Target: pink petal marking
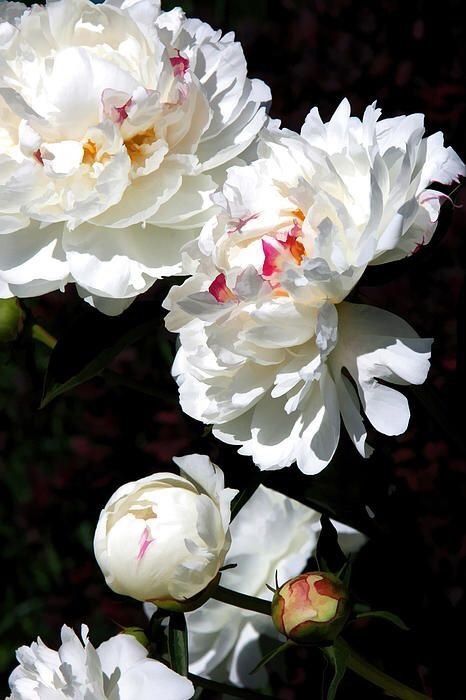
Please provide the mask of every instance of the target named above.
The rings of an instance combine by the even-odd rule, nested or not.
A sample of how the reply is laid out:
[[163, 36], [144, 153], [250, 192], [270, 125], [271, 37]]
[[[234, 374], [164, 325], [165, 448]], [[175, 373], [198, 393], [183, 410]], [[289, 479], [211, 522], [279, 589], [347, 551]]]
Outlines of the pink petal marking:
[[180, 51], [176, 48], [177, 55], [170, 58], [170, 62], [173, 68], [175, 77], [181, 78], [183, 79], [185, 75], [189, 68], [189, 59], [185, 58], [186, 57], [181, 56]]
[[211, 295], [220, 303], [224, 303], [228, 301], [237, 301], [238, 298], [236, 294], [230, 290], [226, 283], [225, 273], [220, 273], [211, 284], [208, 290]]
[[117, 118], [116, 119], [117, 124], [121, 124], [124, 120], [128, 118], [128, 110], [132, 103], [131, 97], [125, 104], [120, 107], [117, 106], [113, 108]]
[[239, 218], [238, 220], [233, 220], [230, 222], [233, 226], [233, 228], [228, 230], [227, 233], [229, 235], [236, 233], [241, 233], [244, 226], [250, 221], [258, 218], [260, 213], [255, 213], [243, 218]]
[[139, 551], [137, 556], [137, 560], [140, 561], [143, 557], [147, 550], [149, 546], [154, 540], [150, 538], [150, 532], [147, 526], [146, 526], [141, 536], [140, 541], [140, 546]]
[[124, 93], [116, 91], [110, 88], [106, 88], [102, 93], [101, 99], [105, 116], [119, 126], [128, 118], [128, 111], [132, 105], [132, 99]]
[[264, 277], [271, 277], [273, 274], [281, 271], [284, 257], [291, 256], [296, 264], [301, 265], [302, 261], [306, 254], [304, 246], [298, 238], [302, 233], [300, 225], [295, 221], [293, 227], [285, 234], [281, 234], [275, 240], [275, 244], [262, 239], [262, 244], [264, 255], [264, 261], [262, 273]]
[[37, 162], [41, 165], [44, 165], [43, 158], [39, 147], [33, 154], [33, 156]]
[[280, 270], [279, 259], [283, 253], [278, 249], [271, 243], [262, 239], [262, 246], [264, 254], [264, 261], [263, 265], [262, 274], [265, 277], [269, 277]]
[[453, 207], [457, 207], [450, 196], [444, 193], [438, 192], [434, 193], [424, 191], [419, 195], [418, 202], [422, 205], [426, 202], [438, 200], [442, 205], [445, 201], [449, 201]]
[[425, 238], [424, 235], [421, 242], [417, 242], [414, 248], [411, 253], [411, 255], [414, 255], [418, 253], [425, 245]]
[[302, 228], [300, 224], [298, 224], [297, 220], [295, 220], [293, 226], [288, 235], [294, 238], [296, 238], [302, 234]]

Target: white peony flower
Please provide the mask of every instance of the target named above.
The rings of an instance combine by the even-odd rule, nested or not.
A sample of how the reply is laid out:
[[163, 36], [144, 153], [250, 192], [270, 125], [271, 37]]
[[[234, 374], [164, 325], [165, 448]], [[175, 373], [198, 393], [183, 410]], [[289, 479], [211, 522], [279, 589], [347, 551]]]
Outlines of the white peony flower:
[[204, 455], [191, 455], [173, 460], [181, 467], [181, 476], [169, 473], [158, 473], [120, 487], [110, 499], [100, 516], [94, 539], [95, 556], [109, 586], [114, 591], [142, 601], [154, 600], [164, 607], [175, 606], [202, 592], [217, 576], [230, 545], [229, 525], [230, 519], [230, 503], [238, 491], [224, 487], [223, 472]]
[[85, 298], [107, 313], [119, 313], [136, 296], [149, 288], [157, 278], [180, 273], [181, 247], [194, 237], [213, 209], [210, 196], [223, 176], [224, 169], [251, 144], [266, 119], [263, 104], [270, 100], [270, 90], [260, 81], [248, 79], [243, 51], [231, 33], [224, 35], [196, 19], [187, 19], [180, 9], [161, 13], [159, 0], [109, 0], [97, 6], [88, 0], [49, 0], [46, 6], [1, 2], [0, 12], [0, 296], [33, 296], [64, 287], [67, 282], [75, 282]]
[[[320, 514], [277, 492], [260, 485], [257, 490], [240, 511], [230, 527], [232, 542], [225, 564], [237, 563], [237, 567], [222, 573], [221, 584], [236, 591], [269, 600], [273, 597], [266, 585], [274, 586], [276, 571], [280, 584], [301, 573], [314, 550], [320, 530]], [[239, 609], [211, 599], [202, 607], [187, 615], [189, 638], [190, 672], [239, 685], [254, 686], [263, 686], [267, 675], [264, 669], [253, 675], [249, 673], [263, 656], [259, 641], [261, 634], [278, 641], [280, 637], [268, 616]], [[339, 523], [334, 523], [339, 533], [340, 546], [348, 553], [360, 549], [366, 538], [351, 528]], [[155, 608], [149, 604], [144, 607], [149, 617]]]
[[83, 624], [80, 640], [73, 630], [64, 625], [61, 632], [62, 643], [58, 651], [50, 649], [39, 639], [30, 646], [23, 646], [17, 650], [18, 667], [12, 672], [9, 681], [11, 692], [10, 700], [88, 700], [132, 700], [137, 696], [138, 700], [152, 700], [154, 695], [171, 700], [187, 700], [192, 697], [194, 690], [192, 683], [157, 661], [147, 658], [148, 651], [132, 635], [120, 634], [111, 638], [95, 649], [88, 639], [88, 628]]
[[330, 462], [339, 441], [340, 417], [361, 455], [370, 454], [359, 404], [375, 429], [392, 436], [404, 432], [410, 419], [407, 398], [384, 383], [421, 384], [428, 374], [431, 340], [420, 339], [408, 324], [387, 311], [344, 301], [368, 265], [399, 258], [431, 239], [444, 195], [427, 188], [431, 181], [450, 182], [464, 173], [464, 166], [453, 150], [444, 148], [441, 133], [424, 139], [422, 115], [377, 121], [381, 110], [368, 106], [362, 121], [350, 116], [349, 105], [344, 100], [329, 123], [323, 125], [315, 109], [309, 115], [300, 135], [273, 127], [264, 133], [259, 149], [261, 158], [247, 167], [232, 167], [221, 192], [215, 196], [220, 212], [204, 227], [198, 243], [188, 247], [191, 258], [198, 259], [197, 272], [180, 287], [172, 288], [166, 302], [168, 329], [180, 332], [181, 347], [172, 370], [179, 384], [182, 408], [191, 416], [213, 426], [214, 435], [227, 443], [239, 445], [241, 454], [250, 455], [261, 469], [278, 469], [296, 461], [303, 473], [315, 474]]

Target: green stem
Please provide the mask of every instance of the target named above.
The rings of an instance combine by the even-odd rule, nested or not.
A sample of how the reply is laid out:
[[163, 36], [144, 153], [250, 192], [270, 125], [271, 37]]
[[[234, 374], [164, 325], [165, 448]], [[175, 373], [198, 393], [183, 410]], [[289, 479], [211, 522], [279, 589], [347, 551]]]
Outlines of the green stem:
[[403, 700], [429, 700], [428, 696], [412, 689], [383, 672], [368, 662], [350, 647], [348, 643], [340, 637], [335, 641], [335, 647], [339, 648], [346, 656], [346, 663], [348, 668], [365, 679], [393, 696]]
[[41, 326], [38, 324], [33, 324], [31, 330], [32, 337], [46, 346], [50, 349], [54, 348], [57, 342], [57, 340]]
[[186, 619], [183, 613], [171, 613], [169, 617], [168, 630], [168, 648], [171, 668], [181, 675], [186, 676], [188, 675], [189, 658]]
[[225, 603], [247, 610], [267, 615], [271, 615], [271, 602], [262, 599], [239, 593], [230, 589], [218, 586], [213, 593], [211, 597], [221, 602]]
[[272, 698], [273, 696], [245, 688], [241, 688], [227, 684], [222, 683], [203, 678], [189, 672], [188, 677], [196, 686], [204, 688], [213, 692], [229, 695], [234, 697], [251, 699], [252, 700], [259, 700], [263, 698]]

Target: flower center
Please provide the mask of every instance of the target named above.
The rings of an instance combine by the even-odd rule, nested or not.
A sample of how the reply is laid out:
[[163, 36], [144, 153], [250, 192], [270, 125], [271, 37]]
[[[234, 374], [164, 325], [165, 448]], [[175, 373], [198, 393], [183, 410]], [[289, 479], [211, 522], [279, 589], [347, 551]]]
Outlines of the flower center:
[[147, 520], [156, 518], [157, 516], [153, 509], [152, 505], [149, 505], [140, 507], [136, 505], [131, 508], [130, 512], [135, 518], [140, 519]]
[[88, 165], [93, 165], [96, 159], [97, 149], [96, 145], [93, 141], [89, 140], [83, 145], [83, 154], [82, 163]]
[[135, 134], [130, 138], [124, 141], [125, 146], [132, 163], [135, 164], [140, 163], [145, 160], [147, 147], [153, 144], [156, 139], [156, 135], [154, 127], [149, 127], [149, 128], [141, 132]]

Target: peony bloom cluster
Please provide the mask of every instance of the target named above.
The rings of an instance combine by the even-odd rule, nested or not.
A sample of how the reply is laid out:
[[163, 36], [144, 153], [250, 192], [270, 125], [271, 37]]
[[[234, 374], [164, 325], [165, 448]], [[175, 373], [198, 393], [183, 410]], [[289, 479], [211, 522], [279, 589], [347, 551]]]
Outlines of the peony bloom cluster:
[[[243, 507], [230, 525], [231, 546], [224, 563], [238, 565], [222, 573], [221, 584], [238, 592], [271, 600], [272, 594], [266, 585], [274, 585], [276, 572], [280, 583], [301, 573], [314, 550], [320, 530], [320, 514], [281, 494], [261, 485]], [[186, 615], [188, 626], [190, 662], [191, 672], [223, 681], [228, 681], [236, 685], [262, 687], [267, 677], [264, 669], [251, 676], [250, 672], [264, 655], [260, 638], [280, 639], [270, 617], [229, 606], [211, 599], [202, 607]], [[338, 531], [340, 544], [347, 553], [358, 550], [365, 541], [365, 537], [351, 528], [335, 522]], [[150, 616], [154, 606], [146, 605], [146, 611]]]
[[0, 13], [0, 296], [31, 297], [64, 287], [67, 282], [75, 282], [83, 297], [106, 313], [119, 313], [134, 297], [148, 289], [156, 279], [180, 272], [181, 247], [193, 237], [212, 212], [211, 195], [223, 180], [225, 168], [252, 143], [266, 118], [264, 104], [270, 100], [270, 90], [260, 81], [248, 79], [243, 51], [231, 33], [224, 35], [196, 19], [187, 19], [182, 11], [161, 12], [159, 0], [108, 0], [96, 6], [89, 0], [51, 0], [44, 6], [2, 1]]
[[230, 503], [238, 491], [224, 487], [223, 472], [204, 455], [191, 455], [173, 460], [181, 467], [181, 476], [169, 473], [158, 473], [120, 487], [111, 498], [102, 512], [97, 526], [94, 541], [95, 556], [110, 588], [117, 593], [130, 596], [141, 601], [153, 601], [162, 607], [177, 608], [189, 604], [189, 600], [203, 592], [216, 578], [230, 546]]
[[361, 120], [351, 116], [349, 103], [345, 99], [327, 124], [313, 108], [299, 134], [280, 129], [273, 123], [263, 131], [256, 161], [247, 166], [230, 168], [222, 190], [214, 196], [219, 212], [204, 226], [198, 242], [187, 249], [198, 269], [181, 287], [173, 287], [164, 305], [170, 310], [165, 322], [170, 330], [179, 332], [181, 345], [172, 370], [179, 384], [181, 407], [191, 416], [212, 426], [215, 437], [237, 446], [262, 469], [278, 469], [296, 463], [305, 474], [316, 474], [330, 462], [339, 442], [340, 418], [359, 452], [364, 456], [371, 454], [361, 410], [375, 429], [389, 436], [404, 432], [410, 419], [407, 398], [387, 384], [422, 384], [428, 372], [431, 340], [421, 339], [405, 321], [382, 309], [344, 301], [368, 266], [409, 256], [433, 236], [444, 195], [430, 187], [432, 182], [451, 184], [466, 172], [454, 150], [444, 147], [441, 133], [425, 138], [422, 114], [380, 120], [380, 110], [371, 104]]
[[192, 683], [157, 661], [147, 658], [148, 651], [132, 636], [121, 634], [108, 640], [95, 649], [88, 638], [88, 628], [83, 625], [81, 633], [82, 641], [68, 626], [63, 626], [61, 633], [62, 643], [58, 651], [50, 649], [39, 639], [29, 647], [24, 646], [17, 650], [18, 667], [12, 672], [9, 681], [11, 694], [8, 700], [81, 700], [133, 700], [136, 693], [139, 700], [152, 700], [155, 694], [168, 700], [187, 700], [193, 696], [194, 690]]

